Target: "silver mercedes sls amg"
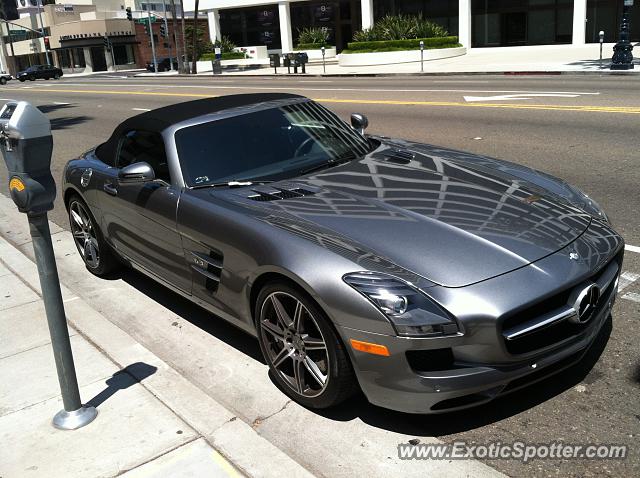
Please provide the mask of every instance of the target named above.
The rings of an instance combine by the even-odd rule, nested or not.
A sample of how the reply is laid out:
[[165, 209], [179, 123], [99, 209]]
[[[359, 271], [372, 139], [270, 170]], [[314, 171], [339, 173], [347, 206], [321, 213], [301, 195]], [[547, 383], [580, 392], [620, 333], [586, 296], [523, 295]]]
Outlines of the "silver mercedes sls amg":
[[102, 277], [122, 265], [132, 266], [211, 312], [256, 336], [276, 384], [295, 401], [312, 408], [330, 408], [360, 390], [372, 404], [406, 412], [437, 413], [478, 405], [538, 381], [581, 360], [611, 313], [623, 258], [624, 244], [597, 203], [564, 181], [516, 164], [424, 144], [364, 134], [367, 118], [354, 113], [349, 126], [328, 109], [304, 97], [290, 94], [245, 94], [199, 100], [163, 107], [125, 120], [104, 143], [68, 163], [64, 173], [64, 198], [78, 251], [91, 272]]

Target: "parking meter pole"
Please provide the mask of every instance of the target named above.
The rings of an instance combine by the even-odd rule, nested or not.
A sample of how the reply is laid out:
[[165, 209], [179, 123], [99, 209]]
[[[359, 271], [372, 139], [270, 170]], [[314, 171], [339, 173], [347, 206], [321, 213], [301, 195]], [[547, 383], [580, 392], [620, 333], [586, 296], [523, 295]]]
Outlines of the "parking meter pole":
[[28, 220], [40, 281], [42, 296], [45, 308], [50, 336], [64, 408], [54, 416], [53, 423], [56, 428], [65, 429], [77, 429], [91, 422], [97, 415], [97, 410], [93, 407], [83, 407], [80, 397], [66, 319], [48, 221], [47, 213], [28, 215]]
[[424, 50], [424, 41], [421, 40], [419, 44], [420, 44], [420, 58], [421, 68], [421, 72], [424, 72], [424, 63], [423, 65], [424, 57], [423, 58]]
[[323, 74], [326, 74], [325, 57], [325, 48], [323, 45], [321, 48], [322, 58], [323, 70]]
[[0, 112], [0, 149], [8, 170], [10, 194], [19, 211], [27, 215], [40, 281], [41, 289], [64, 408], [54, 416], [53, 425], [61, 429], [77, 429], [91, 422], [98, 415], [94, 407], [83, 407], [80, 397], [59, 280], [46, 212], [53, 208], [56, 190], [50, 167], [53, 145], [50, 123], [46, 116], [30, 103], [8, 101]]

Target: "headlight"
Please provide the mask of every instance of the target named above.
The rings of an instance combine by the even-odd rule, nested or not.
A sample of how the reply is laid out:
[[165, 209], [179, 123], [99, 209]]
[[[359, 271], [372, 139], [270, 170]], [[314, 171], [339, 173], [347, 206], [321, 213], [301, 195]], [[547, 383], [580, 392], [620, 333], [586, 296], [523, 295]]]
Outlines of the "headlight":
[[455, 320], [447, 312], [421, 292], [405, 282], [385, 274], [365, 272], [346, 274], [342, 279], [367, 298], [381, 311], [388, 317], [398, 334], [404, 336], [435, 336], [455, 334], [459, 332], [459, 328]]

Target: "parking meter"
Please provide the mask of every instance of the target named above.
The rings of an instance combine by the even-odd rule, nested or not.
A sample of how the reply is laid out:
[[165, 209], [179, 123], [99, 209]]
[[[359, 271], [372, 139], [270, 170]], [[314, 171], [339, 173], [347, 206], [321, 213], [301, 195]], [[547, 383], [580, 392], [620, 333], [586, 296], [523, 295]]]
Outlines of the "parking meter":
[[19, 102], [7, 102], [0, 113], [0, 141], [3, 155], [9, 174], [9, 187], [11, 196], [21, 213], [40, 214], [52, 209], [56, 193], [55, 184], [50, 171], [50, 167], [53, 144], [49, 119], [41, 112], [26, 101]]
[[56, 188], [50, 169], [53, 146], [50, 123], [47, 117], [30, 103], [23, 101], [8, 101], [0, 112], [0, 148], [9, 173], [9, 187], [11, 196], [20, 211], [27, 215], [39, 276], [42, 293], [64, 408], [53, 417], [53, 426], [62, 429], [77, 429], [89, 423], [97, 416], [96, 408], [83, 406], [81, 402], [58, 275], [47, 216], [47, 211], [51, 210], [56, 196]]
[[421, 72], [424, 72], [424, 41], [422, 40], [421, 39], [419, 43], [420, 51], [420, 56], [421, 68]]
[[604, 32], [603, 30], [599, 31], [600, 54], [599, 62], [600, 64], [600, 68], [602, 68], [603, 52]]

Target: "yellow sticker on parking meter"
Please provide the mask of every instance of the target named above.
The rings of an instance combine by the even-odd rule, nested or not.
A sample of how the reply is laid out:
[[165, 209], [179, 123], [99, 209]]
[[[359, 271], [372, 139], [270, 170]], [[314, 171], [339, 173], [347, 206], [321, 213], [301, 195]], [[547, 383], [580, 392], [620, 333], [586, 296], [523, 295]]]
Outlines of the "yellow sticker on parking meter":
[[12, 177], [9, 184], [9, 189], [11, 190], [15, 190], [19, 192], [22, 192], [25, 188], [25, 186], [21, 179], [16, 177]]

